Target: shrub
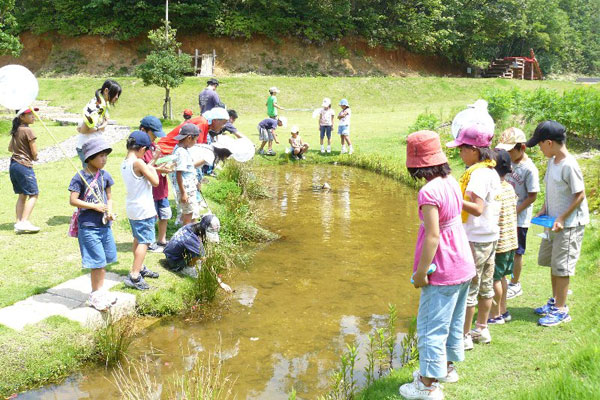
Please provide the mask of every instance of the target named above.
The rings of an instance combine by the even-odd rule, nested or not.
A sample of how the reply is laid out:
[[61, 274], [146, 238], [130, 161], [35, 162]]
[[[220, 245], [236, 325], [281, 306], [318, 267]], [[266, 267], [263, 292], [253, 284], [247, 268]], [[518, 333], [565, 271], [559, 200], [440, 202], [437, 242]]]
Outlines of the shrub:
[[426, 111], [417, 116], [415, 123], [408, 128], [408, 133], [415, 132], [421, 130], [435, 130], [440, 124], [440, 120], [432, 112]]

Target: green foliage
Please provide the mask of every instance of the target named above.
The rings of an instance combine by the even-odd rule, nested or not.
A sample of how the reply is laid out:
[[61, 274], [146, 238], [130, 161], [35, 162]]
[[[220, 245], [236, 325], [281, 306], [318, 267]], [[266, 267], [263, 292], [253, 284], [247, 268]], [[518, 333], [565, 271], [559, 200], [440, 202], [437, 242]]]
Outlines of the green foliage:
[[16, 32], [17, 24], [17, 20], [15, 19], [14, 12], [15, 0], [0, 0], [0, 55], [11, 55], [15, 57], [18, 57], [23, 46], [20, 42]]
[[126, 316], [115, 322], [109, 317], [106, 324], [95, 332], [94, 337], [96, 354], [100, 361], [107, 367], [113, 365], [122, 360], [133, 340], [136, 332], [135, 327], [135, 317], [131, 316]]
[[434, 130], [440, 125], [440, 121], [437, 116], [432, 113], [428, 111], [425, 111], [417, 116], [416, 122], [407, 129], [409, 133], [415, 132], [421, 130]]

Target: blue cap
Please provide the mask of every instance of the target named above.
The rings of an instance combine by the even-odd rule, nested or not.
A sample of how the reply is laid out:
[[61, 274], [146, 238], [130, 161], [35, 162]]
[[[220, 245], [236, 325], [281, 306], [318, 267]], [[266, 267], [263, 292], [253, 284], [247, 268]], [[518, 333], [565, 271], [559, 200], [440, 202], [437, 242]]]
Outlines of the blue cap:
[[129, 135], [129, 138], [131, 138], [135, 139], [135, 144], [142, 147], [151, 147], [152, 143], [146, 132], [136, 130]]
[[348, 100], [344, 98], [344, 99], [341, 100], [339, 104], [341, 106], [345, 106], [349, 107], [349, 105]]
[[145, 116], [140, 122], [140, 126], [150, 130], [154, 133], [155, 136], [161, 138], [167, 136], [163, 130], [162, 123], [157, 117], [153, 116]]

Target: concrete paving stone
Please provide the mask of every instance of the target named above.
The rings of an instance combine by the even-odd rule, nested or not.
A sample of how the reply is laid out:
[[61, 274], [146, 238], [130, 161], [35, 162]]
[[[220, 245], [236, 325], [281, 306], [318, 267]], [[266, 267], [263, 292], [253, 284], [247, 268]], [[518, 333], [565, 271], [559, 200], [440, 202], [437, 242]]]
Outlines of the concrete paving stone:
[[49, 293], [32, 296], [11, 306], [0, 309], [0, 323], [15, 330], [22, 330], [27, 324], [34, 324], [54, 315], [60, 315], [83, 305], [81, 301]]
[[68, 311], [62, 314], [65, 317], [71, 320], [76, 321], [83, 325], [85, 327], [92, 329], [98, 329], [106, 325], [110, 321], [115, 322], [125, 316], [134, 314], [136, 301], [135, 295], [121, 292], [114, 292], [117, 296], [117, 301], [109, 310], [102, 312], [88, 306], [79, 307]]
[[[91, 291], [91, 281], [90, 274], [86, 274], [79, 277], [72, 279], [47, 290], [47, 293], [49, 293], [77, 300], [84, 303], [88, 298]], [[104, 288], [108, 290], [122, 282], [123, 277], [115, 273], [107, 272], [105, 277]]]

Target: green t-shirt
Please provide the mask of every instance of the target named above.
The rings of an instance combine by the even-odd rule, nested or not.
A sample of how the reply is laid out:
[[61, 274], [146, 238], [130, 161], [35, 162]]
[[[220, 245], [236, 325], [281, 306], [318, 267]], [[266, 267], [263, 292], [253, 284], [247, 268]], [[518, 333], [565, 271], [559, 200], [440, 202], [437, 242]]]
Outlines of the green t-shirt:
[[268, 98], [267, 103], [267, 113], [269, 117], [275, 117], [278, 115], [277, 112], [277, 108], [275, 108], [275, 104], [277, 103], [277, 99], [276, 96], [272, 95]]

